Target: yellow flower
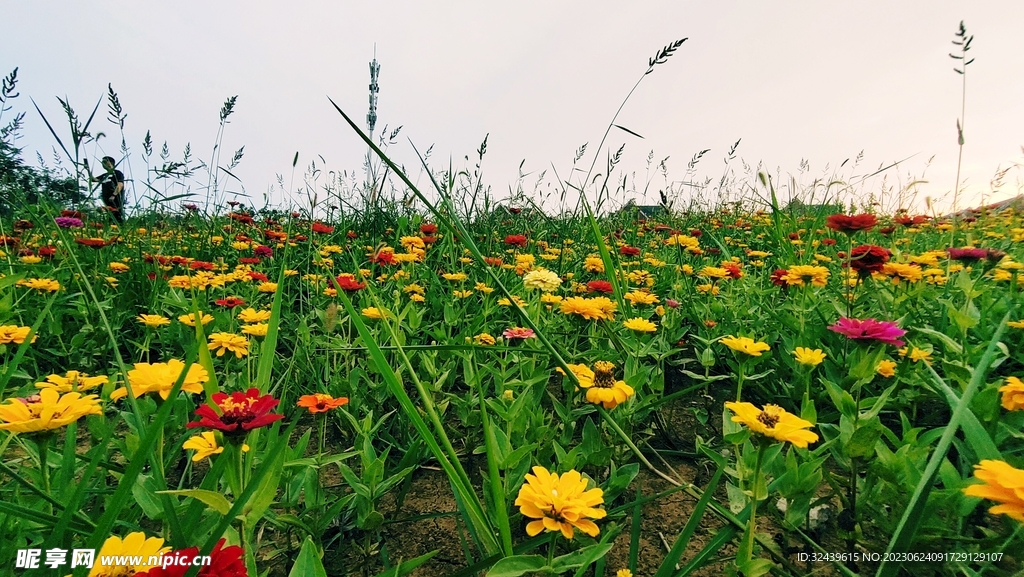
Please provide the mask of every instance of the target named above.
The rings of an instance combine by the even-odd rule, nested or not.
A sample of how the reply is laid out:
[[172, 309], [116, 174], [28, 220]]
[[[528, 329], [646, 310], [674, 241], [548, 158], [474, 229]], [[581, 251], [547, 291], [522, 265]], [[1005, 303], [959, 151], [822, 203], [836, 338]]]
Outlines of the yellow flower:
[[558, 304], [562, 302], [563, 298], [562, 296], [552, 294], [548, 293], [541, 294], [540, 301], [543, 303], [550, 305]]
[[268, 282], [261, 282], [258, 287], [258, 291], [261, 293], [272, 293], [276, 291], [278, 287], [278, 283]]
[[[588, 388], [593, 386], [595, 374], [590, 368], [583, 364], [567, 364], [570, 370], [576, 377], [580, 384], [578, 385], [582, 388]], [[564, 370], [557, 366], [556, 371], [564, 375]]]
[[361, 310], [363, 316], [369, 319], [377, 320], [379, 319], [383, 319], [386, 313], [387, 312], [375, 307], [369, 307]]
[[[11, 325], [5, 325], [0, 327], [0, 344], [14, 343], [15, 344], [23, 344], [32, 327]], [[34, 343], [37, 339], [39, 335], [33, 335], [32, 342]]]
[[[163, 547], [164, 540], [156, 537], [147, 538], [143, 532], [134, 532], [126, 536], [123, 540], [116, 536], [109, 537], [104, 543], [95, 557], [95, 562], [87, 577], [115, 577], [128, 576], [147, 571], [155, 567], [161, 567], [160, 563], [153, 565], [147, 564], [151, 560], [158, 560], [161, 555], [169, 553], [172, 547]], [[130, 562], [131, 564], [103, 565], [102, 560]], [[139, 564], [132, 563], [137, 560]]]
[[60, 290], [61, 286], [56, 280], [42, 278], [20, 279], [16, 284], [23, 287], [44, 292], [54, 292]]
[[717, 267], [705, 266], [698, 274], [698, 276], [721, 279], [729, 276], [729, 272], [725, 268]]
[[655, 295], [644, 291], [632, 291], [624, 295], [625, 299], [630, 301], [634, 306], [643, 305], [651, 305], [659, 302], [659, 298]]
[[42, 262], [42, 258], [38, 256], [34, 255], [26, 255], [19, 258], [20, 262], [24, 264], [37, 264]]
[[244, 337], [231, 333], [214, 333], [209, 336], [210, 341], [208, 345], [210, 351], [216, 350], [218, 358], [223, 356], [225, 352], [232, 352], [236, 354], [236, 358], [240, 358], [248, 354], [249, 341]]
[[[133, 393], [136, 398], [144, 394], [154, 392], [159, 393], [164, 400], [168, 398], [171, 390], [183, 371], [185, 366], [184, 362], [176, 359], [172, 359], [165, 363], [136, 363], [133, 370], [129, 371], [127, 377]], [[181, 390], [190, 393], [197, 394], [203, 391], [202, 384], [208, 381], [209, 377], [207, 372], [200, 364], [192, 364], [185, 377]], [[111, 400], [117, 400], [128, 395], [127, 387], [120, 387], [111, 393]]]
[[[195, 316], [191, 313], [179, 316], [178, 319], [181, 323], [191, 327], [195, 327]], [[205, 326], [205, 325], [214, 320], [214, 316], [199, 311], [199, 316], [201, 324]]]
[[1017, 469], [1002, 461], [992, 460], [982, 460], [975, 468], [975, 477], [984, 483], [971, 485], [963, 489], [965, 495], [984, 498], [1001, 503], [988, 509], [991, 514], [1004, 514], [1020, 522], [1024, 522], [1024, 470]]
[[461, 282], [466, 280], [467, 276], [465, 273], [446, 273], [441, 276], [447, 280], [454, 282]]
[[713, 295], [717, 295], [721, 292], [718, 286], [710, 283], [700, 284], [695, 287], [697, 291], [703, 294], [709, 293]]
[[892, 378], [896, 373], [897, 362], [887, 359], [882, 359], [876, 368], [876, 373], [886, 378]]
[[83, 395], [77, 392], [61, 394], [56, 388], [43, 388], [38, 394], [26, 399], [10, 398], [0, 408], [0, 429], [18, 433], [29, 433], [52, 430], [63, 427], [87, 415], [102, 415], [99, 398], [95, 395]]
[[453, 296], [459, 299], [469, 298], [473, 293], [474, 295], [474, 291], [470, 290], [453, 290]]
[[252, 308], [246, 308], [240, 312], [237, 316], [238, 319], [245, 323], [258, 323], [268, 321], [271, 316], [271, 311], [263, 310], [258, 311]]
[[420, 294], [415, 294], [415, 293], [410, 295], [409, 299], [415, 302], [423, 302], [426, 300], [425, 297]]
[[109, 381], [108, 377], [103, 375], [90, 377], [86, 374], [71, 370], [66, 372], [64, 376], [52, 374], [47, 377], [45, 382], [40, 382], [35, 384], [36, 387], [42, 389], [54, 389], [61, 393], [76, 392], [83, 392], [104, 385]]
[[573, 539], [575, 528], [592, 537], [599, 535], [599, 527], [590, 519], [600, 519], [606, 517], [606, 510], [594, 508], [603, 504], [603, 491], [598, 488], [587, 490], [587, 482], [576, 470], [571, 470], [560, 476], [549, 472], [540, 465], [532, 468], [533, 474], [527, 474], [515, 502], [524, 516], [535, 520], [528, 523], [526, 529], [528, 535], [532, 537], [544, 531], [559, 531], [567, 539]]
[[624, 327], [631, 330], [639, 332], [655, 332], [657, 329], [657, 325], [650, 321], [641, 317], [637, 317], [626, 320], [623, 324]]
[[540, 289], [542, 292], [549, 293], [557, 290], [561, 283], [561, 280], [555, 272], [542, 268], [538, 268], [527, 273], [523, 278], [524, 287], [529, 290]]
[[189, 438], [183, 445], [183, 449], [191, 449], [197, 451], [192, 458], [193, 462], [198, 462], [215, 454], [219, 454], [225, 451], [223, 447], [218, 446], [215, 433], [213, 432], [202, 432], [201, 434]]
[[269, 325], [265, 323], [259, 323], [257, 324], [245, 325], [241, 327], [242, 333], [253, 336], [262, 337], [266, 337], [269, 327]]
[[415, 283], [410, 284], [403, 287], [403, 292], [408, 293], [424, 294], [425, 290], [423, 287]]
[[616, 305], [606, 297], [597, 297], [588, 299], [583, 297], [570, 297], [563, 300], [560, 304], [560, 309], [562, 313], [566, 315], [575, 314], [580, 316], [587, 320], [605, 319], [613, 321]]
[[1007, 323], [1010, 328], [1024, 329], [1024, 321], [1010, 321]]
[[[614, 364], [606, 361], [599, 361], [594, 364], [593, 371], [582, 365], [569, 365], [570, 369], [576, 374], [580, 382], [580, 387], [587, 389], [586, 398], [588, 402], [603, 405], [605, 409], [611, 410], [635, 394], [634, 389], [621, 380], [615, 380], [614, 375]], [[578, 372], [581, 366], [586, 372]]]
[[1024, 384], [1019, 377], [1011, 376], [1006, 378], [1005, 384], [997, 390], [1002, 394], [1002, 404], [1003, 408], [1009, 411], [1024, 410]]
[[129, 266], [123, 263], [119, 262], [112, 262], [108, 264], [108, 268], [114, 273], [121, 273], [126, 272], [130, 270]]
[[725, 407], [732, 411], [734, 415], [731, 420], [744, 425], [753, 432], [779, 441], [788, 442], [800, 448], [806, 448], [808, 444], [818, 440], [818, 434], [808, 430], [814, 424], [789, 413], [778, 406], [770, 404], [765, 406], [763, 410], [748, 402], [726, 402]]
[[160, 315], [143, 314], [136, 317], [138, 321], [148, 327], [153, 328], [170, 324], [170, 320]]
[[931, 351], [923, 350], [914, 346], [910, 353], [910, 357], [913, 362], [918, 362], [923, 361], [927, 364], [931, 365]]
[[786, 275], [782, 278], [790, 285], [797, 286], [801, 286], [805, 284], [811, 284], [818, 287], [823, 287], [827, 285], [827, 281], [829, 277], [829, 271], [826, 267], [818, 266], [796, 265], [789, 268]]
[[615, 577], [633, 577], [633, 576], [632, 572], [628, 569], [621, 569], [616, 572], [616, 573]]
[[820, 349], [811, 349], [803, 347], [797, 347], [794, 351], [794, 355], [798, 363], [807, 366], [813, 367], [822, 363], [827, 355]]
[[584, 268], [587, 272], [598, 273], [605, 273], [605, 268], [603, 260], [599, 257], [591, 257], [587, 257], [584, 262]]
[[473, 342], [478, 345], [489, 346], [496, 344], [496, 339], [491, 335], [487, 333], [482, 333], [473, 337]]
[[767, 343], [755, 341], [747, 337], [737, 337], [730, 335], [720, 341], [734, 351], [743, 353], [752, 356], [761, 356], [761, 353], [770, 350], [770, 346]]

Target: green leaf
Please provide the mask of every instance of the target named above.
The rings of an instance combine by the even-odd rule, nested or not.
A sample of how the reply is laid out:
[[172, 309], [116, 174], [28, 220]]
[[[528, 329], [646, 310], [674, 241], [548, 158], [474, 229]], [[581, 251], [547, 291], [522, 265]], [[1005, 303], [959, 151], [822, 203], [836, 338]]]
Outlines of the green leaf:
[[378, 575], [377, 577], [399, 577], [410, 574], [414, 570], [437, 554], [440, 550], [436, 550], [431, 552], [407, 561], [401, 563], [397, 566], [390, 569]]
[[186, 490], [173, 490], [159, 491], [158, 494], [178, 495], [197, 499], [222, 515], [226, 515], [231, 508], [232, 504], [228, 499], [221, 494], [213, 491], [200, 489], [190, 489]]
[[614, 543], [598, 543], [558, 557], [552, 560], [551, 568], [556, 573], [561, 573], [570, 570], [588, 566], [603, 556], [613, 547]]
[[517, 577], [534, 572], [538, 572], [546, 567], [546, 560], [543, 556], [537, 555], [518, 555], [516, 556], [506, 557], [495, 563], [487, 573], [485, 577]]
[[316, 546], [308, 535], [302, 545], [298, 556], [295, 563], [289, 573], [289, 577], [327, 577], [326, 571], [321, 560]]

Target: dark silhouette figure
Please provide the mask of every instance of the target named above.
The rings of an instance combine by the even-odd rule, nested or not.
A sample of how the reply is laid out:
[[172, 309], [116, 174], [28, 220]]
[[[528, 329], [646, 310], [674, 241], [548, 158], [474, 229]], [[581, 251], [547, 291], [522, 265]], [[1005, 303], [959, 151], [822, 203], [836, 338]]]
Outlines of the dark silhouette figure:
[[107, 156], [102, 158], [102, 165], [105, 172], [94, 179], [101, 184], [101, 196], [104, 204], [119, 224], [124, 222], [124, 176], [121, 171], [115, 169], [115, 162], [114, 158]]

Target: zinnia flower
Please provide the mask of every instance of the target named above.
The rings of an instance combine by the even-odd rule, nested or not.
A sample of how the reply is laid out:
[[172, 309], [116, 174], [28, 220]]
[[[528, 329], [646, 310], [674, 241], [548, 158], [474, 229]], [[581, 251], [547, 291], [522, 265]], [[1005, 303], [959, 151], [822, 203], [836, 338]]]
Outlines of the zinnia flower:
[[813, 367], [822, 363], [827, 355], [820, 349], [813, 349], [802, 347], [796, 347], [794, 351], [794, 355], [798, 363], [802, 365]]
[[211, 399], [220, 409], [222, 414], [218, 415], [209, 404], [204, 404], [195, 411], [200, 421], [187, 423], [186, 428], [204, 427], [221, 431], [227, 436], [241, 436], [253, 429], [267, 425], [284, 418], [284, 415], [270, 413], [280, 402], [269, 395], [261, 396], [257, 388], [250, 388], [246, 393], [236, 392], [231, 394], [219, 393], [212, 395]]
[[[186, 314], [178, 317], [179, 322], [191, 327], [195, 327], [195, 321], [196, 317], [191, 313]], [[202, 325], [205, 325], [214, 320], [214, 316], [199, 311], [199, 318]]]
[[808, 430], [814, 424], [789, 413], [778, 406], [770, 404], [765, 406], [763, 410], [748, 402], [726, 402], [725, 407], [732, 411], [734, 415], [731, 421], [745, 425], [752, 432], [784, 442], [788, 442], [800, 448], [806, 448], [808, 444], [818, 440], [818, 434]]
[[311, 413], [322, 413], [348, 404], [349, 400], [347, 397], [334, 398], [330, 395], [321, 393], [301, 396], [297, 402], [297, 406], [305, 408]]
[[860, 245], [852, 249], [850, 260], [850, 267], [862, 276], [881, 271], [885, 263], [888, 262], [891, 256], [891, 252], [885, 248], [873, 245]]
[[9, 398], [0, 407], [0, 429], [18, 433], [31, 433], [51, 430], [63, 427], [87, 415], [102, 415], [99, 398], [95, 395], [83, 395], [77, 392], [61, 394], [54, 388], [45, 388], [29, 398]]
[[860, 320], [843, 317], [827, 329], [844, 335], [853, 340], [872, 340], [899, 347], [904, 345], [904, 341], [898, 340], [902, 336], [906, 334], [905, 330], [900, 329], [896, 323], [887, 321], [878, 321], [872, 318]]
[[[176, 359], [172, 359], [165, 363], [134, 363], [134, 369], [129, 371], [127, 376], [128, 382], [131, 386], [133, 395], [137, 398], [148, 393], [158, 393], [162, 399], [167, 400], [174, 385], [184, 370], [185, 363]], [[185, 376], [181, 390], [189, 393], [196, 394], [203, 392], [202, 384], [209, 380], [209, 376], [205, 368], [193, 362]], [[113, 401], [128, 396], [128, 388], [120, 387], [112, 392], [109, 398]]]
[[561, 280], [555, 272], [543, 268], [539, 268], [529, 272], [523, 277], [523, 284], [526, 289], [538, 289], [546, 293], [555, 291], [561, 285]]
[[[0, 344], [6, 344], [10, 343], [19, 344], [23, 344], [28, 335], [32, 328], [27, 326], [4, 325], [0, 327]], [[32, 342], [37, 341], [38, 335], [33, 335]]]
[[641, 317], [637, 317], [626, 320], [622, 325], [627, 329], [639, 332], [655, 332], [657, 329], [657, 325], [650, 321]]
[[170, 324], [170, 320], [160, 315], [141, 314], [137, 318], [138, 322], [150, 328], [154, 328]]
[[767, 343], [754, 341], [753, 339], [746, 337], [737, 337], [730, 335], [720, 340], [724, 344], [734, 351], [746, 354], [752, 356], [761, 356], [762, 352], [769, 351], [770, 347]]
[[971, 485], [963, 489], [965, 495], [984, 498], [1000, 503], [990, 508], [989, 512], [993, 514], [1004, 514], [1020, 522], [1024, 522], [1024, 470], [1016, 469], [1003, 461], [991, 460], [984, 460], [975, 466], [975, 478], [984, 483]]
[[104, 385], [109, 381], [108, 377], [104, 375], [89, 377], [87, 374], [72, 370], [67, 372], [64, 376], [52, 374], [47, 377], [45, 382], [36, 383], [36, 387], [42, 389], [54, 389], [61, 393], [76, 392], [83, 392]]
[[267, 335], [269, 329], [269, 325], [265, 323], [256, 323], [258, 324], [245, 325], [241, 327], [242, 333], [252, 336], [263, 337]]
[[535, 338], [535, 334], [533, 330], [529, 328], [517, 327], [511, 327], [503, 331], [503, 336], [508, 339], [522, 339]]
[[380, 310], [376, 307], [368, 307], [361, 310], [363, 316], [369, 319], [376, 320], [383, 319], [385, 315], [385, 311]]
[[621, 380], [615, 380], [614, 375], [615, 364], [607, 361], [597, 361], [592, 372], [586, 365], [568, 365], [580, 382], [580, 388], [586, 389], [586, 398], [589, 403], [600, 404], [606, 409], [610, 410], [627, 400], [635, 394], [634, 389]]
[[897, 363], [888, 359], [883, 359], [878, 364], [876, 368], [876, 373], [883, 377], [888, 378], [895, 376], [896, 372]]
[[1004, 409], [1010, 411], [1024, 410], [1024, 384], [1019, 377], [1011, 376], [1006, 378], [1005, 384], [997, 390], [1002, 394], [1001, 403]]
[[[111, 536], [105, 541], [95, 556], [95, 560], [88, 577], [118, 577], [131, 576], [162, 567], [158, 564], [150, 565], [149, 560], [157, 560], [162, 555], [170, 552], [172, 548], [163, 546], [164, 542], [163, 538], [153, 537], [147, 538], [144, 532], [134, 532], [127, 535], [123, 540], [119, 537]], [[102, 564], [104, 560], [115, 561], [129, 564], [107, 565]]]
[[822, 287], [826, 286], [830, 273], [826, 267], [818, 266], [796, 265], [789, 268], [786, 273], [784, 280], [788, 286], [801, 286], [805, 284], [812, 284], [813, 286]]
[[508, 235], [505, 239], [505, 244], [511, 246], [523, 247], [527, 246], [528, 240], [526, 236], [522, 235]]
[[[225, 546], [226, 540], [220, 539], [210, 554], [210, 565], [201, 567], [196, 577], [249, 577], [245, 566], [243, 549], [238, 546]], [[192, 566], [191, 562], [199, 555], [199, 547], [191, 547], [186, 549], [166, 554], [160, 559], [167, 565], [154, 568], [144, 573], [136, 573], [133, 577], [183, 577]]]
[[560, 531], [565, 538], [572, 540], [575, 528], [592, 537], [599, 535], [599, 527], [590, 519], [600, 519], [606, 517], [606, 510], [594, 508], [603, 504], [603, 491], [599, 488], [587, 490], [587, 482], [576, 470], [571, 470], [560, 476], [552, 473], [539, 465], [532, 468], [533, 474], [527, 474], [515, 502], [524, 516], [535, 520], [528, 523], [526, 529], [528, 535], [532, 537], [544, 531]]
[[232, 296], [224, 299], [220, 299], [215, 301], [216, 305], [223, 306], [228, 308], [232, 308], [240, 306], [245, 306], [245, 300], [239, 297]]
[[225, 448], [218, 446], [215, 433], [208, 431], [192, 437], [185, 441], [183, 445], [183, 449], [190, 449], [196, 451], [192, 458], [193, 462], [198, 462], [213, 455], [222, 453]]
[[988, 251], [984, 249], [968, 247], [963, 248], [952, 248], [946, 249], [950, 259], [962, 262], [972, 263], [988, 257]]
[[224, 333], [214, 333], [209, 336], [209, 341], [208, 348], [212, 351], [216, 350], [217, 357], [221, 357], [227, 352], [232, 352], [236, 354], [236, 358], [240, 358], [248, 354], [249, 341], [244, 337], [231, 333]]
[[587, 283], [586, 287], [588, 292], [597, 292], [607, 294], [611, 294], [613, 291], [613, 286], [608, 280], [594, 280]]
[[840, 214], [830, 215], [826, 220], [826, 226], [831, 229], [850, 235], [862, 230], [869, 230], [877, 224], [877, 219], [874, 215], [865, 213], [851, 216]]
[[492, 346], [496, 343], [496, 339], [488, 333], [481, 333], [473, 337], [473, 342], [478, 345], [487, 346]]

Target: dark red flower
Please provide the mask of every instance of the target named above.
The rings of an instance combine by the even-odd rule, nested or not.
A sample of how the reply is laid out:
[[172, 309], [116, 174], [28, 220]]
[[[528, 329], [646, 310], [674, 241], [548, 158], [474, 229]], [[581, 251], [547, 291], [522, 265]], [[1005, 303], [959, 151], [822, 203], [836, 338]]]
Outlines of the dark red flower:
[[323, 224], [319, 222], [314, 222], [311, 227], [312, 232], [317, 233], [324, 234], [328, 234], [334, 232], [334, 227]]
[[722, 251], [720, 249], [713, 247], [706, 249], [706, 252], [710, 255], [720, 255]]
[[210, 262], [196, 260], [189, 263], [189, 268], [195, 270], [199, 270], [214, 271], [215, 267], [214, 263]]
[[878, 232], [882, 234], [887, 236], [892, 234], [895, 230], [895, 226], [888, 226], [890, 227], [885, 227], [878, 230]]
[[394, 257], [394, 253], [390, 251], [380, 251], [373, 256], [369, 261], [376, 264], [392, 265], [396, 262]]
[[242, 257], [238, 259], [239, 264], [246, 264], [250, 265], [255, 264], [259, 264], [261, 261], [261, 259], [253, 257]]
[[862, 230], [869, 230], [877, 224], [877, 218], [873, 214], [865, 213], [857, 215], [834, 214], [826, 218], [826, 226], [831, 229], [848, 234], [852, 234]]
[[521, 208], [510, 207], [509, 210], [512, 214], [518, 215], [522, 212]]
[[300, 217], [300, 213], [298, 212], [291, 212], [290, 215], [293, 218], [298, 218]]
[[157, 275], [156, 274], [155, 272], [150, 272], [146, 274], [148, 275], [146, 276], [150, 279], [148, 280], [156, 280]]
[[269, 279], [266, 274], [260, 272], [254, 271], [248, 271], [247, 274], [251, 280], [255, 280], [263, 282], [267, 282]]
[[589, 292], [597, 292], [602, 293], [609, 294], [613, 292], [613, 288], [611, 283], [606, 280], [594, 280], [587, 283], [587, 288]]
[[[225, 547], [226, 539], [220, 539], [210, 554], [210, 565], [204, 566], [199, 570], [197, 577], [249, 577], [245, 566], [243, 549], [238, 546], [231, 546]], [[199, 547], [191, 547], [186, 549], [165, 554], [162, 559], [164, 566], [151, 569], [146, 572], [135, 573], [134, 577], [183, 577], [191, 567], [191, 563], [199, 554]]]
[[20, 219], [13, 224], [14, 230], [20, 232], [25, 230], [29, 230], [34, 228], [34, 224], [28, 220]]
[[827, 246], [833, 246], [836, 244], [836, 240], [831, 238], [826, 238], [821, 241], [822, 245]]
[[358, 237], [358, 235], [355, 231], [349, 230], [346, 234], [347, 238], [352, 239], [354, 239]]
[[224, 299], [215, 300], [216, 305], [232, 308], [240, 306], [245, 306], [246, 302], [242, 299], [238, 297], [228, 297]]
[[74, 210], [62, 210], [60, 216], [64, 217], [73, 218], [77, 218], [80, 220], [85, 220], [85, 216], [82, 212]]
[[730, 277], [734, 279], [738, 279], [742, 278], [743, 274], [741, 266], [738, 264], [733, 262], [723, 263], [722, 267], [728, 271]]
[[258, 245], [254, 250], [254, 256], [261, 258], [267, 258], [272, 257], [273, 253], [273, 249], [271, 247], [264, 245]]
[[528, 245], [528, 240], [526, 236], [522, 235], [507, 235], [504, 241], [506, 245], [513, 246], [524, 247]]
[[340, 289], [352, 292], [365, 288], [365, 283], [360, 283], [351, 274], [343, 274], [336, 277], [335, 281]]
[[38, 249], [38, 255], [45, 258], [52, 258], [56, 253], [56, 247], [52, 246], [43, 246]]
[[269, 230], [263, 230], [264, 236], [267, 240], [283, 241], [287, 239], [287, 233], [279, 231]]
[[0, 235], [0, 246], [11, 248], [17, 247], [21, 239], [14, 237]]
[[700, 229], [691, 229], [689, 232], [689, 236], [695, 237], [697, 238], [701, 237], [703, 233]]
[[235, 240], [241, 242], [251, 242], [252, 240], [250, 237], [244, 234], [239, 233], [235, 235]]
[[627, 256], [636, 256], [642, 253], [640, 249], [636, 247], [626, 246], [622, 246], [619, 250], [620, 254]]
[[888, 262], [891, 256], [891, 252], [885, 248], [874, 245], [861, 245], [853, 248], [850, 259], [850, 267], [861, 275], [865, 276], [882, 270], [884, 264]]
[[669, 231], [673, 228], [671, 226], [663, 224], [656, 224], [653, 230], [657, 232]]
[[190, 203], [186, 203], [182, 205], [184, 209], [185, 209], [191, 212], [197, 212], [200, 208], [195, 204]]
[[771, 281], [773, 285], [778, 286], [785, 289], [789, 287], [789, 284], [785, 277], [789, 274], [787, 269], [776, 269], [771, 275]]
[[964, 248], [952, 248], [946, 249], [950, 259], [956, 260], [962, 262], [972, 263], [988, 257], [988, 250], [977, 248], [966, 247]]
[[303, 242], [308, 240], [308, 237], [304, 235], [295, 235], [293, 238], [294, 241], [299, 242]]
[[420, 233], [427, 235], [432, 235], [436, 233], [438, 229], [437, 225], [432, 223], [424, 223], [419, 227]]
[[501, 266], [503, 263], [503, 259], [499, 257], [484, 257], [484, 261], [487, 265], [492, 266]]
[[174, 265], [183, 265], [188, 263], [189, 259], [183, 256], [176, 255], [171, 257], [170, 262]]
[[229, 395], [225, 393], [215, 393], [211, 398], [221, 411], [220, 415], [208, 404], [204, 404], [197, 409], [195, 415], [201, 417], [199, 421], [187, 423], [186, 427], [191, 429], [202, 427], [219, 430], [229, 436], [243, 436], [250, 430], [270, 424], [284, 418], [285, 415], [270, 413], [280, 402], [270, 395], [261, 395], [258, 389], [254, 387], [244, 393], [236, 392]]
[[425, 244], [430, 245], [434, 243], [438, 240], [437, 237], [433, 236], [423, 236], [422, 239]]
[[800, 238], [799, 233], [795, 232], [792, 232], [788, 234], [788, 238], [791, 240], [799, 240]]

